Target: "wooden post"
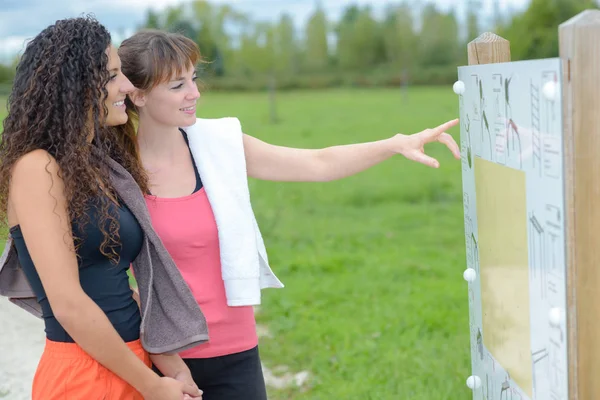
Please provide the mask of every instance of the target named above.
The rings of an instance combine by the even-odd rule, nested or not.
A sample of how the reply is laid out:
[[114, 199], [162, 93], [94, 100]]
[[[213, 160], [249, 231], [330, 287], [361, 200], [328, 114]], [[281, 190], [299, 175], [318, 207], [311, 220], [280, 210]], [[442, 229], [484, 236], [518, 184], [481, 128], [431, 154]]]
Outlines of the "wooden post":
[[600, 115], [600, 47], [600, 10], [586, 10], [559, 26], [559, 42], [563, 73], [562, 82], [564, 149], [565, 217], [567, 252], [566, 256], [567, 298], [567, 325], [569, 380], [569, 400], [600, 399], [600, 311]]
[[507, 40], [491, 32], [485, 32], [468, 44], [468, 65], [476, 65], [496, 63], [509, 62], [511, 61], [510, 48], [510, 42]]

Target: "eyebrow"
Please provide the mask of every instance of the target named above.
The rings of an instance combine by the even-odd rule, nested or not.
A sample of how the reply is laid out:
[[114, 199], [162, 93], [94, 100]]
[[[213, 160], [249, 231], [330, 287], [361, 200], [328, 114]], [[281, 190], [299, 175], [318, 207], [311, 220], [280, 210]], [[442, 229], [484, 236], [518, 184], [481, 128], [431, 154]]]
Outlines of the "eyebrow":
[[[171, 80], [170, 82], [174, 82], [183, 81], [186, 79], [183, 77], [178, 77], [176, 78]], [[193, 76], [197, 76], [197, 72], [194, 72], [192, 76], [193, 78]]]

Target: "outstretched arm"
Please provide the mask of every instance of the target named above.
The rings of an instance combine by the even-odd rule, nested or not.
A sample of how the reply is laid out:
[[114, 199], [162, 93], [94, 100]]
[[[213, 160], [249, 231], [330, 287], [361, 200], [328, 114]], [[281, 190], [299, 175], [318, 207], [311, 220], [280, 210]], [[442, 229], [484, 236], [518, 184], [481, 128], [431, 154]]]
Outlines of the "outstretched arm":
[[251, 177], [264, 180], [279, 181], [304, 181], [308, 182], [337, 180], [356, 174], [382, 162], [395, 155], [400, 154], [409, 159], [435, 168], [439, 167], [439, 162], [424, 153], [424, 145], [436, 141], [446, 145], [450, 150], [456, 159], [460, 159], [459, 147], [452, 137], [444, 131], [458, 124], [458, 118], [432, 129], [428, 129], [412, 135], [397, 134], [390, 138], [373, 142], [333, 146], [321, 149], [300, 149], [271, 145], [249, 135], [244, 135], [244, 144], [248, 174]]

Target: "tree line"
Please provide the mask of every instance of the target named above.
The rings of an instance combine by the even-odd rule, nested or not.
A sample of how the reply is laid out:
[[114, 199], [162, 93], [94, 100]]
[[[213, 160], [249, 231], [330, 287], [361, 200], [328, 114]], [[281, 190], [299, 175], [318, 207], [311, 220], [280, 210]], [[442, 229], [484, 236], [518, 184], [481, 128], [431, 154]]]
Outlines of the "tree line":
[[[458, 19], [455, 10], [444, 12], [431, 3], [423, 5], [417, 0], [406, 0], [388, 5], [382, 16], [376, 16], [370, 7], [351, 4], [346, 7], [338, 21], [332, 21], [318, 1], [304, 26], [295, 26], [293, 18], [287, 14], [272, 22], [258, 21], [228, 5], [214, 4], [204, 0], [196, 0], [192, 2], [169, 7], [161, 12], [148, 10], [144, 22], [138, 29], [153, 28], [182, 33], [192, 39], [199, 45], [206, 63], [201, 65], [200, 76], [214, 90], [242, 90], [263, 89], [270, 85], [280, 89], [332, 87], [337, 86], [392, 86], [449, 84], [456, 80], [456, 67], [467, 63], [466, 44], [484, 31], [492, 31], [511, 41], [511, 53], [513, 61], [558, 56], [558, 25], [585, 9], [598, 7], [594, 0], [531, 0], [525, 11], [510, 15], [502, 15], [496, 10], [489, 24], [482, 22], [480, 11], [482, 7], [481, 0], [468, 0], [466, 18]], [[0, 82], [10, 80], [14, 67], [0, 67]], [[458, 26], [462, 20], [466, 26]]]

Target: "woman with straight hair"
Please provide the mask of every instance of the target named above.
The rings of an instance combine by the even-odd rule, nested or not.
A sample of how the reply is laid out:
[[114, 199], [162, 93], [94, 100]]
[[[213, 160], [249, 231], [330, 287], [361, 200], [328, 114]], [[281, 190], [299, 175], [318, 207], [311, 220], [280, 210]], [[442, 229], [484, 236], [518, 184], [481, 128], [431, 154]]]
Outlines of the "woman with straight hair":
[[[330, 181], [350, 176], [367, 169], [397, 154], [432, 167], [437, 167], [439, 162], [423, 153], [424, 144], [437, 141], [447, 145], [456, 159], [460, 158], [457, 144], [445, 131], [459, 122], [454, 120], [413, 135], [397, 135], [381, 141], [337, 146], [321, 149], [297, 149], [271, 145], [244, 133], [238, 118], [202, 119], [196, 117], [196, 105], [200, 95], [196, 82], [196, 64], [202, 61], [199, 49], [193, 41], [179, 34], [145, 29], [124, 40], [119, 49], [124, 73], [136, 88], [129, 96], [126, 104], [130, 117], [128, 137], [137, 135], [137, 146], [130, 148], [135, 157], [139, 157], [149, 177], [145, 195], [153, 226], [168, 250], [206, 317], [209, 334], [209, 341], [179, 353], [191, 370], [193, 379], [203, 391], [204, 400], [265, 400], [266, 392], [259, 354], [253, 305], [260, 304], [260, 290], [268, 287], [281, 288], [282, 284], [269, 267], [267, 253], [251, 206], [247, 177], [276, 181]], [[137, 119], [137, 133], [133, 125]]]

